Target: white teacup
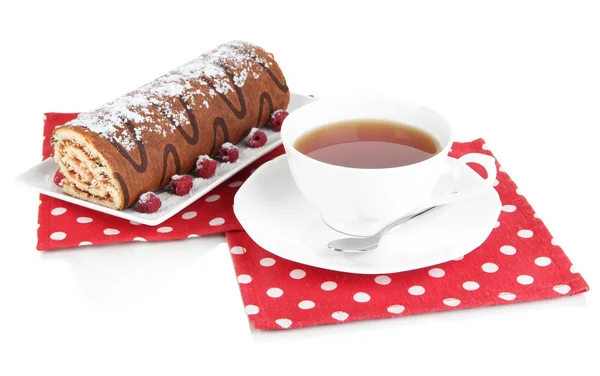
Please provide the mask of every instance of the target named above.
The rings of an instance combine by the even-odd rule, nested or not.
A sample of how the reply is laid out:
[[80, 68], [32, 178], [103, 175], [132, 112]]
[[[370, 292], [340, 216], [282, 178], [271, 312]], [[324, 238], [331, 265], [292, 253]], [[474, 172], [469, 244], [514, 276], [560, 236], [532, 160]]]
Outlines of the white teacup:
[[[444, 192], [444, 187], [452, 186], [452, 180], [458, 178], [456, 168], [451, 168], [447, 154], [453, 142], [451, 125], [437, 113], [421, 105], [404, 100], [386, 97], [348, 97], [344, 98], [318, 100], [292, 112], [284, 121], [281, 133], [291, 172], [297, 186], [306, 199], [321, 211], [323, 219], [329, 226], [341, 232], [356, 235], [369, 235], [393, 220], [426, 207], [445, 204], [481, 193], [492, 186], [496, 178], [496, 167], [494, 158], [483, 154], [467, 154], [458, 160], [464, 163], [478, 163], [487, 170], [487, 177], [476, 184], [460, 191]], [[425, 131], [438, 140], [441, 150], [435, 156], [414, 164], [393, 168], [371, 169], [349, 168], [325, 163], [304, 155], [294, 147], [297, 140], [311, 130], [337, 122], [358, 119], [388, 120], [409, 125]]]

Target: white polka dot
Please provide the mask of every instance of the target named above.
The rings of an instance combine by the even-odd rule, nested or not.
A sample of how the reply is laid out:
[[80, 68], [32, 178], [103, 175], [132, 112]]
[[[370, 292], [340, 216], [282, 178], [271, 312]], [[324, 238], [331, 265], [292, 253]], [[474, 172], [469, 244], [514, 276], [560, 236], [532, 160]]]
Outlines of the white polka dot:
[[62, 240], [66, 238], [66, 233], [62, 232], [55, 232], [51, 234], [50, 237], [53, 240]]
[[40, 228], [41, 224], [38, 223], [37, 226], [38, 230]]
[[524, 238], [530, 238], [533, 236], [533, 232], [531, 230], [525, 229], [523, 230], [519, 230], [517, 234], [519, 237]]
[[137, 226], [141, 225], [142, 224], [134, 221], [129, 220], [130, 224]]
[[550, 258], [543, 256], [535, 259], [534, 263], [539, 266], [544, 267], [550, 265], [551, 263], [552, 262]]
[[495, 180], [493, 184], [494, 188], [495, 187], [499, 185], [499, 181], [497, 180]]
[[557, 285], [553, 287], [553, 290], [557, 292], [558, 293], [563, 294], [563, 295], [568, 293], [571, 289], [572, 288], [568, 285], [564, 284], [560, 285]]
[[502, 207], [502, 211], [507, 212], [512, 212], [516, 211], [516, 206], [512, 205], [505, 205]]
[[300, 269], [295, 269], [290, 272], [290, 277], [294, 279], [301, 279], [305, 277], [306, 276], [306, 272]]
[[207, 202], [212, 202], [217, 201], [220, 197], [220, 195], [210, 195], [212, 196], [208, 196], [205, 200]]
[[281, 327], [285, 329], [289, 328], [292, 324], [292, 321], [289, 319], [285, 318], [281, 318], [275, 321], [280, 327]]
[[517, 188], [515, 192], [519, 195], [522, 195], [522, 193], [520, 189], [521, 188]]
[[335, 282], [331, 281], [328, 281], [321, 284], [321, 289], [327, 291], [331, 291], [336, 289], [337, 288], [337, 284]]
[[503, 245], [505, 246], [500, 247], [500, 252], [506, 255], [512, 255], [516, 254], [516, 250], [513, 246], [507, 245]]
[[246, 305], [245, 310], [248, 316], [249, 315], [253, 315], [258, 313], [260, 308], [255, 305]]
[[164, 226], [157, 229], [157, 232], [162, 233], [168, 233], [174, 230], [173, 229], [173, 228], [168, 226]]
[[298, 305], [299, 308], [305, 310], [311, 309], [315, 307], [315, 303], [313, 301], [307, 300], [303, 300], [305, 301], [301, 301]]
[[573, 264], [570, 268], [570, 272], [574, 274], [577, 273], [578, 273], [578, 272], [575, 266]]
[[498, 221], [496, 221], [495, 225], [494, 223], [494, 228], [498, 228], [500, 226], [500, 222]]
[[349, 316], [349, 314], [345, 312], [341, 311], [337, 311], [332, 313], [331, 317], [339, 321], [345, 321]]
[[534, 215], [534, 218], [538, 218], [539, 220], [540, 216], [537, 214], [539, 213], [534, 213], [533, 217]]
[[94, 243], [87, 241], [83, 241], [79, 243], [79, 246], [84, 246], [91, 245]]
[[498, 171], [503, 172], [505, 172], [504, 168], [501, 166], [498, 168]]
[[211, 226], [217, 226], [221, 225], [225, 223], [225, 220], [222, 218], [218, 217], [213, 219], [209, 222], [210, 227]]
[[78, 217], [76, 220], [77, 222], [83, 224], [90, 223], [94, 220], [92, 218], [86, 217]]
[[195, 238], [200, 236], [196, 234], [191, 234], [186, 238]]
[[523, 285], [528, 285], [533, 283], [534, 281], [533, 277], [532, 277], [528, 275], [519, 275], [517, 278], [517, 282]]
[[487, 273], [495, 273], [500, 268], [494, 263], [493, 263], [487, 262], [489, 263], [484, 263], [481, 268], [482, 268], [483, 271]]
[[51, 215], [56, 216], [58, 216], [64, 214], [67, 210], [67, 209], [62, 207], [58, 207], [53, 209], [52, 208]]
[[146, 242], [146, 239], [142, 237], [136, 237], [132, 240], [135, 241]]
[[194, 218], [197, 216], [197, 212], [195, 211], [190, 211], [188, 212], [187, 212], [182, 215], [182, 219], [187, 220]]
[[402, 313], [405, 309], [406, 308], [402, 305], [392, 305], [386, 308], [389, 313], [395, 314], [399, 314]]
[[555, 239], [557, 238], [552, 238], [551, 243], [552, 245], [557, 246], [559, 245], [557, 240]]
[[238, 282], [242, 284], [247, 284], [251, 282], [252, 280], [251, 276], [246, 274], [240, 274], [237, 278]]
[[468, 291], [473, 291], [479, 289], [480, 285], [477, 282], [473, 281], [468, 281], [463, 283], [463, 288]]
[[231, 248], [230, 252], [233, 254], [240, 255], [246, 253], [246, 249], [240, 246], [235, 246]]
[[502, 292], [497, 296], [500, 298], [507, 301], [511, 301], [515, 299], [516, 297], [516, 295], [512, 293], [508, 292]]
[[388, 285], [390, 282], [391, 284], [391, 279], [389, 276], [385, 275], [381, 275], [374, 278], [375, 282], [380, 285]]
[[487, 144], [485, 142], [482, 146], [482, 150], [490, 150]]
[[259, 261], [261, 266], [268, 267], [273, 266], [276, 262], [273, 258], [264, 258]]
[[448, 306], [453, 307], [459, 306], [458, 305], [462, 302], [458, 299], [454, 298], [447, 298], [443, 300], [443, 303]]
[[357, 292], [359, 293], [354, 294], [353, 299], [357, 302], [362, 303], [367, 302], [370, 300], [370, 296], [366, 293], [362, 292]]
[[244, 183], [241, 181], [235, 181], [230, 183], [229, 182], [228, 186], [233, 188], [241, 186]]
[[452, 260], [455, 261], [460, 261], [464, 259], [464, 256], [459, 256], [461, 257], [458, 257]]
[[44, 113], [43, 118], [45, 122], [47, 119], [47, 117]]
[[120, 234], [120, 231], [116, 229], [108, 228], [107, 228], [102, 232], [106, 235], [116, 235]]
[[417, 285], [413, 286], [408, 289], [409, 294], [417, 296], [425, 293], [425, 288], [421, 286]]
[[429, 270], [428, 273], [431, 277], [437, 278], [441, 278], [445, 276], [445, 272], [443, 269], [439, 268], [433, 268]]
[[278, 298], [282, 296], [284, 291], [279, 288], [273, 287], [275, 288], [269, 288], [266, 293], [267, 293], [268, 296], [272, 298]]

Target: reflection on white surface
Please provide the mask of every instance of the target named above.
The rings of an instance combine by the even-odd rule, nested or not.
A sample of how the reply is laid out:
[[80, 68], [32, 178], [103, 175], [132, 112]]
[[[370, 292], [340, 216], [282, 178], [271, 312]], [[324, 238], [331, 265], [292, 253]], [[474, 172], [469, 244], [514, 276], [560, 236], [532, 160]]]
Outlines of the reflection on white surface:
[[66, 265], [82, 298], [94, 303], [100, 308], [118, 304], [122, 309], [143, 299], [154, 299], [169, 290], [181, 277], [206, 261], [210, 252], [224, 240], [222, 234], [177, 241], [153, 242], [137, 242], [88, 247], [40, 253], [40, 258], [45, 263], [61, 262]]

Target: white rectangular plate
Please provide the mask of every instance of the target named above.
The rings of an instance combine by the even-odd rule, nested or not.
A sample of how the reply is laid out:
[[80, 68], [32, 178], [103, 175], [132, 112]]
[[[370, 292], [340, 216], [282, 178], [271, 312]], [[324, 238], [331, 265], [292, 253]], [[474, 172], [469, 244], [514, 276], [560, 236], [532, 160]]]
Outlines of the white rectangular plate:
[[[165, 191], [156, 192], [162, 202], [162, 206], [156, 213], [146, 214], [136, 211], [134, 207], [119, 211], [72, 197], [63, 193], [61, 189], [53, 183], [53, 176], [58, 166], [51, 157], [20, 174], [17, 178], [18, 181], [43, 194], [68, 202], [117, 217], [133, 221], [150, 226], [156, 226], [173, 216], [194, 202], [259, 158], [273, 150], [281, 144], [280, 133], [264, 128], [268, 138], [267, 143], [264, 147], [256, 149], [249, 148], [241, 142], [237, 146], [240, 152], [238, 160], [234, 163], [219, 163], [215, 176], [209, 179], [195, 178], [193, 187], [190, 193], [184, 196], [178, 196]], [[288, 108], [290, 112], [314, 100], [312, 97], [292, 93]]]

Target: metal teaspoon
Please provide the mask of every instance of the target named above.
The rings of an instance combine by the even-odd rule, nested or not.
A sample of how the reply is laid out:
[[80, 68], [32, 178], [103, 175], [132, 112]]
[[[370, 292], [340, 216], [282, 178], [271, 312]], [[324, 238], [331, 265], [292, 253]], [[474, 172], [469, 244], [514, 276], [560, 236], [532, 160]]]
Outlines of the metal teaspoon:
[[399, 225], [428, 212], [439, 206], [432, 206], [417, 213], [402, 217], [390, 223], [373, 235], [366, 237], [345, 238], [334, 240], [328, 243], [328, 247], [333, 250], [341, 252], [362, 252], [372, 250], [378, 247], [380, 241], [387, 232], [393, 228]]

